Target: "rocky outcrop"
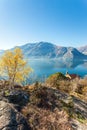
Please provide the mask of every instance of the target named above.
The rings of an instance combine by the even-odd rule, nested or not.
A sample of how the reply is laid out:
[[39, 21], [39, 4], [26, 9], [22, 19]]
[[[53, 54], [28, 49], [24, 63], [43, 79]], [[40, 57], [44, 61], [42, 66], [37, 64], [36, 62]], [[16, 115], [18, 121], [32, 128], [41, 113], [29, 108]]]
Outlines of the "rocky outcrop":
[[21, 113], [20, 113], [15, 109], [13, 105], [4, 101], [0, 101], [0, 130], [30, 130], [30, 129], [26, 121], [26, 120]]
[[28, 92], [26, 92], [22, 90], [11, 90], [8, 95], [5, 96], [5, 97], [8, 101], [10, 103], [14, 104], [14, 105], [19, 112], [22, 108], [23, 107], [27, 105], [25, 104], [27, 104], [29, 100], [29, 96]]
[[[40, 87], [40, 88], [36, 90], [31, 94], [30, 99], [32, 103], [35, 107], [35, 105], [42, 110], [46, 109], [47, 110], [55, 113], [55, 109], [62, 110], [68, 111], [67, 112], [69, 117], [69, 121], [68, 123], [72, 125], [73, 130], [86, 130], [87, 128], [87, 102], [82, 100], [79, 98], [74, 96], [70, 96], [70, 95], [64, 92], [62, 92], [56, 89], [44, 87]], [[29, 115], [31, 111], [30, 106], [28, 106], [28, 110], [27, 108], [28, 114], [26, 115]], [[28, 116], [28, 118], [30, 118], [33, 116]], [[35, 115], [35, 112], [31, 112], [34, 113]], [[61, 123], [64, 124], [64, 123], [65, 122]], [[30, 112], [29, 110], [30, 108]], [[42, 111], [41, 113], [43, 113]], [[66, 128], [66, 125], [65, 126]], [[58, 130], [58, 127], [57, 128]]]
[[26, 105], [29, 101], [29, 93], [25, 91], [24, 92], [21, 88], [20, 90], [18, 89], [11, 89], [7, 88], [5, 89], [1, 88], [3, 89], [0, 88], [0, 101], [2, 101], [2, 100], [6, 102], [12, 103], [17, 110], [20, 111], [21, 111], [21, 110], [25, 105], [26, 107]]
[[74, 96], [72, 96], [66, 93], [61, 91], [54, 88], [46, 87], [44, 85], [35, 88], [31, 91], [29, 91], [28, 92], [27, 87], [25, 92], [25, 89], [20, 89], [5, 90], [3, 89], [0, 91], [2, 94], [2, 90], [3, 90], [3, 94], [0, 95], [0, 130], [44, 130], [54, 130], [52, 129], [58, 130], [56, 129], [63, 130], [86, 130], [87, 128], [87, 122], [86, 124], [87, 118], [87, 102], [82, 100], [81, 99]]

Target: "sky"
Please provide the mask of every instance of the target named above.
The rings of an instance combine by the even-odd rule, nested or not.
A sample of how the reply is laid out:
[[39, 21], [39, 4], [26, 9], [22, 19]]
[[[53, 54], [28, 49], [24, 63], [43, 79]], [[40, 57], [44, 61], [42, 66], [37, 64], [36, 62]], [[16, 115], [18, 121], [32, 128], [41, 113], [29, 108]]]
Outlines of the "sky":
[[70, 46], [77, 47], [87, 45], [87, 0], [0, 0], [0, 49], [6, 49], [11, 48], [15, 46], [22, 45], [28, 43], [38, 42], [43, 41], [50, 42], [58, 45], [59, 46]]

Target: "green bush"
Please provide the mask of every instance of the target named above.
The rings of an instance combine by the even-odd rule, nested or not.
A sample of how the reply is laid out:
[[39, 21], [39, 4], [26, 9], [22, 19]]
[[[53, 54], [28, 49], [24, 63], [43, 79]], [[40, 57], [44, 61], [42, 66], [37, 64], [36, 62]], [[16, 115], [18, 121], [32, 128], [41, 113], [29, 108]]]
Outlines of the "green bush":
[[67, 80], [67, 79], [64, 74], [63, 74], [59, 72], [54, 74], [51, 75], [51, 77], [50, 75], [46, 81], [47, 84], [52, 86], [53, 87], [57, 87], [57, 89], [60, 84], [59, 81], [63, 80]]

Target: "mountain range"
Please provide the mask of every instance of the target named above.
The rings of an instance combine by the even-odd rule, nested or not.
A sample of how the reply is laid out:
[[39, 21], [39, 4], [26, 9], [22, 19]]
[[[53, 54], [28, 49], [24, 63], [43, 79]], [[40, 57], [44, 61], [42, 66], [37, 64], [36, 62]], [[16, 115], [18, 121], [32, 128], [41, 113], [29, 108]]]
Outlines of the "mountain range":
[[[12, 50], [16, 48], [17, 47], [18, 47], [22, 49], [23, 53], [26, 58], [62, 58], [64, 60], [73, 60], [77, 59], [81, 60], [79, 59], [83, 60], [87, 59], [87, 54], [86, 56], [87, 52], [87, 46], [85, 47], [76, 48], [70, 47], [64, 47], [55, 45], [51, 43], [45, 42], [39, 42], [37, 43], [28, 43], [24, 45], [20, 46], [16, 46], [16, 47], [12, 48]], [[0, 54], [3, 54], [4, 51], [2, 50], [1, 49]]]
[[86, 55], [87, 55], [87, 45], [85, 46], [84, 46], [77, 48], [80, 52]]

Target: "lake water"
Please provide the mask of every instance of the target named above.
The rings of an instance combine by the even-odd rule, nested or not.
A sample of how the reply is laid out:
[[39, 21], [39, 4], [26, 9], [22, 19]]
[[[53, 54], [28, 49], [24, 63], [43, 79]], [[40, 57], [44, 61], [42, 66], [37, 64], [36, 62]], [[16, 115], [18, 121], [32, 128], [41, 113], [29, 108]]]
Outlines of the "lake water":
[[69, 73], [74, 73], [80, 75], [82, 77], [86, 76], [87, 74], [87, 61], [81, 61], [77, 60], [71, 61], [66, 61], [58, 59], [30, 59], [29, 62], [29, 64], [33, 70], [33, 72], [30, 77], [31, 78], [29, 78], [31, 82], [34, 82], [38, 80], [42, 82], [50, 75], [55, 73], [58, 72], [63, 72], [61, 73], [65, 74], [67, 70]]

